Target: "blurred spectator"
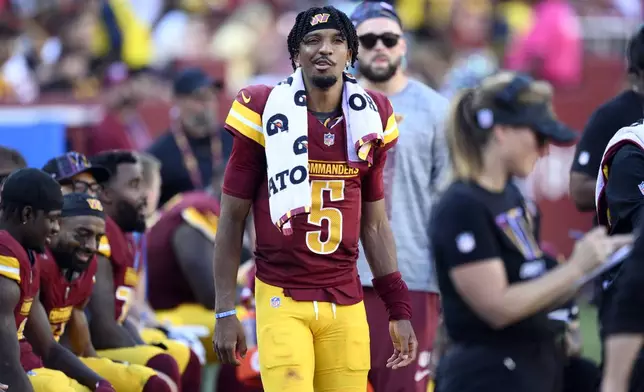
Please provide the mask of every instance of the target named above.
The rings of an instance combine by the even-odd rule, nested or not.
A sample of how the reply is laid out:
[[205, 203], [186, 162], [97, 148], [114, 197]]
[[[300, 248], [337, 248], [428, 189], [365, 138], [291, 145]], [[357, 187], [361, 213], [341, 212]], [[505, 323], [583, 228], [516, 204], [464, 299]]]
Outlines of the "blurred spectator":
[[4, 4], [0, 14], [0, 100], [7, 102], [29, 102], [36, 98], [38, 89], [36, 81], [31, 73], [25, 57], [19, 52], [19, 37], [22, 32], [22, 24], [17, 14], [11, 10], [8, 4]]
[[110, 61], [122, 61], [131, 68], [138, 69], [149, 65], [152, 58], [153, 50], [150, 27], [139, 18], [135, 11], [131, 1], [115, 0], [103, 0], [100, 11], [101, 22], [97, 27], [95, 34], [95, 50], [98, 55]]
[[161, 173], [162, 185], [160, 201], [161, 205], [178, 193], [204, 188], [209, 185], [214, 172], [227, 161], [232, 149], [232, 136], [224, 131], [215, 115], [217, 103], [215, 93], [222, 88], [222, 83], [211, 79], [199, 68], [190, 68], [181, 72], [174, 81], [175, 111], [170, 129], [164, 134], [149, 148], [148, 152], [155, 156], [161, 163]]
[[155, 48], [152, 63], [157, 67], [162, 67], [166, 65], [176, 58], [184, 57], [186, 51], [185, 46], [185, 41], [191, 20], [191, 15], [187, 12], [174, 4], [175, 1], [170, 0], [165, 10], [157, 16], [155, 21], [150, 23], [152, 27], [152, 35]]
[[644, 10], [644, 6], [641, 0], [613, 0], [615, 7], [621, 14], [623, 16], [627, 18], [637, 20], [641, 20], [643, 16]]
[[88, 155], [94, 155], [102, 151], [117, 149], [128, 150], [144, 150], [153, 142], [152, 135], [137, 110], [139, 103], [145, 98], [153, 95], [149, 85], [145, 83], [146, 69], [129, 73], [125, 64], [116, 63], [109, 68], [105, 82], [107, 88], [105, 116], [99, 125], [91, 131], [91, 135], [88, 139], [87, 148]]
[[[286, 53], [286, 34], [280, 33], [277, 29], [277, 16], [271, 6], [266, 1], [257, 1], [242, 6], [232, 15], [226, 21], [215, 34], [210, 45], [210, 50], [214, 57], [227, 63], [227, 88], [231, 91], [237, 91], [247, 84], [249, 78], [258, 71], [266, 74], [273, 73], [276, 69], [284, 79], [291, 72], [289, 57]], [[239, 42], [245, 43], [241, 46]]]
[[498, 4], [497, 9], [498, 14], [505, 20], [509, 28], [511, 37], [523, 36], [531, 30], [534, 20], [534, 13], [531, 5], [521, 0], [511, 0], [507, 1], [503, 1]]
[[531, 0], [534, 4], [534, 24], [526, 36], [516, 38], [511, 47], [506, 60], [506, 68], [529, 73], [538, 78], [547, 80], [557, 87], [566, 86], [575, 86], [581, 81], [582, 69], [582, 52], [583, 48], [580, 22], [577, 15], [567, 0]]
[[97, 22], [96, 10], [80, 7], [65, 13], [57, 13], [49, 17], [58, 21], [59, 25], [53, 30], [57, 35], [49, 37], [43, 42], [35, 45], [32, 52], [29, 59], [40, 83], [40, 89], [41, 93], [54, 92], [71, 92], [79, 99], [96, 96], [100, 91], [100, 81], [96, 74], [97, 63], [92, 51], [93, 41], [93, 32]]
[[489, 2], [478, 0], [455, 0], [452, 7], [450, 36], [451, 42], [451, 52], [449, 60], [451, 66], [444, 78], [440, 91], [445, 97], [450, 98], [456, 94], [462, 89], [473, 87], [481, 80], [496, 71], [498, 67], [496, 56], [492, 49], [492, 36], [494, 24], [494, 10]]

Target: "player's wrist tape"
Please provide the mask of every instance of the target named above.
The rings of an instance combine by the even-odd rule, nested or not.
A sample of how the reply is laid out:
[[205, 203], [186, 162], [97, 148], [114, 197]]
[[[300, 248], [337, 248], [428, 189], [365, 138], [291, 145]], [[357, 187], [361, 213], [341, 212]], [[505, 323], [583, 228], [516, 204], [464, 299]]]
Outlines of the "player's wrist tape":
[[232, 310], [231, 310], [219, 313], [216, 313], [215, 316], [216, 319], [219, 319], [227, 317], [236, 315], [237, 313], [235, 309], [234, 309]]
[[372, 279], [374, 289], [379, 297], [385, 304], [389, 316], [389, 320], [410, 320], [412, 316], [411, 304], [411, 300], [407, 286], [399, 272], [395, 272], [384, 276]]

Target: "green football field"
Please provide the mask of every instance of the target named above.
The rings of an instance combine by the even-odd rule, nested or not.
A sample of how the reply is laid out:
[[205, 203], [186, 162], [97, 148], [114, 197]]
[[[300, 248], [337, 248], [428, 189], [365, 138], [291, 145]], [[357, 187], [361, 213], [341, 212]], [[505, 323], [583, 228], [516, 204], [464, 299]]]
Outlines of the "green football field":
[[597, 328], [596, 318], [597, 316], [596, 310], [588, 305], [580, 306], [580, 315], [583, 344], [583, 355], [596, 361], [599, 362], [600, 356], [600, 345]]

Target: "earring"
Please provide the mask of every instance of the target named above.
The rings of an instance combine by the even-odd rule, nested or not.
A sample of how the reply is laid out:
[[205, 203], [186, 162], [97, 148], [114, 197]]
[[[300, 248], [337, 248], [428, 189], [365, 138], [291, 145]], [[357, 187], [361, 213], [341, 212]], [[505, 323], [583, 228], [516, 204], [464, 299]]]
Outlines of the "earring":
[[25, 224], [28, 222], [24, 221], [22, 223], [23, 225], [27, 225]]

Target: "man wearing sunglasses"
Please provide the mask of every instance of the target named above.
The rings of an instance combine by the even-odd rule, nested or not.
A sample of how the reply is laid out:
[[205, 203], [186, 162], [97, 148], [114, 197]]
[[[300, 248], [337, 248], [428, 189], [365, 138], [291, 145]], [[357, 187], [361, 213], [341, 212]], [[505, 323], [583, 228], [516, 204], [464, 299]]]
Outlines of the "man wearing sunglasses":
[[64, 194], [75, 192], [78, 193], [86, 193], [96, 198], [102, 189], [100, 184], [108, 179], [110, 175], [109, 171], [103, 167], [93, 166], [83, 154], [73, 151], [51, 159], [43, 166], [42, 170], [51, 175], [61, 186]]
[[448, 101], [430, 88], [408, 77], [401, 66], [407, 48], [400, 19], [391, 5], [384, 2], [364, 2], [356, 8], [351, 17], [359, 37], [358, 67], [363, 87], [384, 93], [391, 101], [400, 129], [399, 144], [392, 149], [385, 167], [385, 199], [397, 249], [399, 268], [409, 287], [413, 314], [412, 325], [418, 336], [418, 358], [415, 365], [393, 371], [383, 366], [390, 354], [381, 343], [389, 334], [385, 309], [372, 287], [372, 276], [362, 249], [358, 261], [359, 274], [364, 290], [365, 305], [371, 334], [371, 370], [368, 378], [376, 392], [399, 390], [425, 392], [431, 375], [429, 368], [433, 342], [439, 318], [439, 297], [429, 240], [429, 227], [431, 207], [438, 197], [438, 189], [447, 171], [448, 163], [443, 125], [449, 105]]

